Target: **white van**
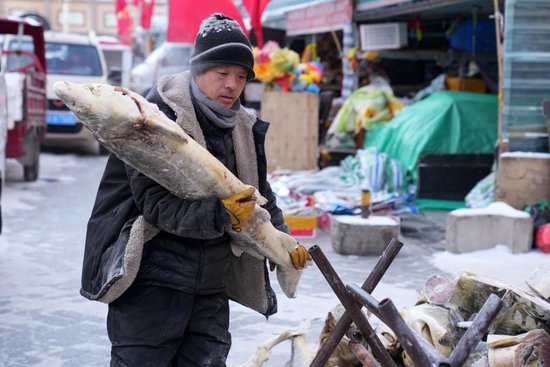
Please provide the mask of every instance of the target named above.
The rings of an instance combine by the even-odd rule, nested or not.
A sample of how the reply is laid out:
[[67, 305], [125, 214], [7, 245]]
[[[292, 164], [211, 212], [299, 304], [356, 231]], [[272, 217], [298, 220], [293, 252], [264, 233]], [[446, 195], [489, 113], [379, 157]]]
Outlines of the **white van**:
[[56, 95], [53, 90], [54, 83], [58, 81], [66, 81], [76, 83], [108, 83], [108, 72], [103, 53], [96, 42], [88, 36], [61, 33], [48, 31], [45, 35], [47, 68], [47, 96], [48, 100], [46, 122], [47, 120], [47, 132], [44, 146], [71, 146], [75, 144], [92, 146], [98, 153], [107, 153], [84, 126]]
[[193, 44], [189, 43], [164, 42], [157, 48], [141, 63], [137, 65], [132, 69], [130, 77], [130, 89], [135, 92], [144, 95], [151, 89], [161, 76], [166, 75], [175, 74], [189, 69], [189, 62], [193, 49]]

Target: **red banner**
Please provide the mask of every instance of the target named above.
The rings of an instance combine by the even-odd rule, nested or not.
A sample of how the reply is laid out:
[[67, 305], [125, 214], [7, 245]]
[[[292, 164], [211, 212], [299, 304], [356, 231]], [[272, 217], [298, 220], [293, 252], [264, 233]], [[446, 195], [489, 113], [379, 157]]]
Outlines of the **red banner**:
[[168, 27], [166, 39], [169, 42], [182, 42], [193, 43], [200, 26], [202, 20], [212, 14], [217, 12], [222, 13], [236, 20], [241, 26], [246, 35], [247, 33], [240, 11], [231, 0], [169, 0], [168, 9], [169, 9], [168, 20]]
[[121, 43], [126, 44], [131, 44], [131, 28], [132, 22], [129, 14], [127, 5], [126, 0], [116, 0], [115, 7], [115, 12], [116, 16], [118, 33]]
[[254, 30], [256, 37], [258, 47], [261, 48], [263, 47], [263, 36], [261, 18], [264, 10], [270, 0], [243, 0], [243, 5], [247, 10], [250, 16], [251, 26]]
[[154, 4], [154, 0], [141, 0], [141, 25], [144, 30], [149, 30], [151, 27], [151, 21], [153, 12]]
[[118, 19], [118, 16], [119, 12], [125, 10], [123, 9], [127, 9], [127, 5], [126, 0], [116, 0], [115, 5], [115, 13]]

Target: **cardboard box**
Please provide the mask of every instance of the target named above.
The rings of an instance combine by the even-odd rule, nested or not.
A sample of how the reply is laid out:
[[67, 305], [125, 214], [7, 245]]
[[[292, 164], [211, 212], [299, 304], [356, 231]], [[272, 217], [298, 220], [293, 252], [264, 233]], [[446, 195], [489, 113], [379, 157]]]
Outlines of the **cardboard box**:
[[446, 80], [447, 86], [450, 90], [455, 91], [459, 91], [479, 93], [486, 93], [487, 89], [486, 85], [483, 79], [475, 78], [467, 78], [451, 77], [447, 76]]

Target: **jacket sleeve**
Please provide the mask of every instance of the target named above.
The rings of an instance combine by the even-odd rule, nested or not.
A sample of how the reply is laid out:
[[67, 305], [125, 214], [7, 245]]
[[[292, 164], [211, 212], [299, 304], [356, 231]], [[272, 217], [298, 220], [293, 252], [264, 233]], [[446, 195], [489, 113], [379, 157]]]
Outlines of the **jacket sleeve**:
[[269, 124], [263, 120], [257, 119], [255, 125], [254, 123], [253, 131], [256, 147], [259, 181], [259, 189], [262, 195], [267, 199], [267, 203], [262, 207], [270, 212], [271, 218], [271, 222], [276, 229], [285, 233], [290, 233], [288, 227], [284, 221], [282, 210], [277, 205], [275, 196], [267, 179], [267, 164], [264, 145], [265, 141], [265, 137], [269, 126]]
[[183, 237], [208, 240], [217, 238], [223, 235], [225, 230], [231, 227], [230, 221], [220, 200], [215, 197], [211, 197], [195, 200], [182, 199], [173, 194], [153, 180], [126, 164], [127, 172], [133, 197], [137, 207], [147, 222], [164, 231]]
[[271, 222], [275, 228], [279, 230], [288, 234], [290, 232], [288, 227], [284, 221], [282, 210], [278, 207], [276, 201], [276, 197], [271, 188], [268, 182], [266, 180], [265, 187], [265, 197], [268, 201], [263, 207], [270, 213], [271, 217]]

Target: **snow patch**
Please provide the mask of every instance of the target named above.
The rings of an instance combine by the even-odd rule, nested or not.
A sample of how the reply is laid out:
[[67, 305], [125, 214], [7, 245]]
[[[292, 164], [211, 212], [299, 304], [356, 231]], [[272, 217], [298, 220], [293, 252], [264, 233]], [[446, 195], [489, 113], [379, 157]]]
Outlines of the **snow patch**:
[[394, 225], [399, 224], [399, 220], [395, 217], [385, 216], [378, 216], [372, 215], [367, 218], [362, 218], [361, 216], [341, 215], [336, 215], [331, 218], [341, 223], [357, 225], [365, 225], [369, 226], [378, 225]]
[[465, 271], [470, 272], [514, 286], [522, 288], [526, 288], [525, 281], [537, 267], [546, 264], [550, 261], [550, 256], [546, 256], [539, 251], [535, 250], [523, 254], [512, 253], [509, 247], [505, 245], [498, 245], [493, 248], [489, 249], [460, 254], [456, 254], [448, 252], [439, 252], [434, 254], [430, 260], [431, 264], [440, 269], [453, 275], [458, 276]]
[[529, 213], [519, 210], [518, 210], [503, 202], [494, 202], [484, 208], [469, 208], [459, 209], [453, 210], [450, 214], [457, 216], [473, 216], [492, 215], [505, 216], [515, 218], [526, 218], [530, 217]]

